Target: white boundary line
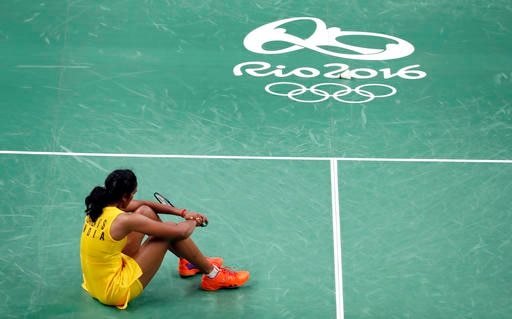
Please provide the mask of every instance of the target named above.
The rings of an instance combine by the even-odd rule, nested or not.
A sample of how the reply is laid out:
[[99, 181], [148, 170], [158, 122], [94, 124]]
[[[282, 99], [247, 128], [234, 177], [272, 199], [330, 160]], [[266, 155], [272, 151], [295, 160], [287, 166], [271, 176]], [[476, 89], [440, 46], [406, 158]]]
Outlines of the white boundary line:
[[371, 162], [395, 162], [418, 163], [471, 163], [494, 164], [512, 164], [512, 160], [463, 159], [444, 159], [412, 158], [356, 158], [334, 157], [311, 157], [261, 156], [233, 156], [211, 155], [193, 155], [159, 154], [101, 153], [72, 152], [68, 151], [64, 152], [25, 151], [0, 150], [0, 155], [20, 155], [53, 156], [88, 157], [112, 157], [135, 158], [157, 158], [180, 159], [212, 159], [235, 160], [277, 160], [300, 161], [330, 161], [332, 213], [335, 279], [336, 301], [336, 319], [344, 319], [343, 287], [342, 268], [342, 251], [339, 202], [338, 165], [338, 161]]
[[88, 69], [91, 67], [87, 65], [16, 65], [16, 68], [23, 68], [42, 69]]
[[298, 157], [276, 156], [239, 156], [217, 155], [189, 155], [167, 154], [107, 153], [66, 152], [27, 151], [0, 150], [0, 155], [23, 155], [56, 156], [87, 157], [114, 157], [137, 158], [165, 158], [188, 159], [215, 159], [238, 160], [278, 160], [301, 161], [329, 161], [334, 160], [338, 161], [371, 162], [400, 162], [423, 163], [471, 163], [494, 164], [512, 164], [512, 160], [502, 159], [493, 160], [487, 159], [447, 159], [425, 158], [368, 158], [346, 157]]
[[331, 171], [332, 215], [333, 234], [334, 252], [335, 284], [336, 298], [336, 319], [344, 319], [343, 289], [342, 270], [342, 252], [340, 219], [339, 198], [338, 171], [338, 161], [334, 159], [330, 160], [331, 168], [330, 173]]

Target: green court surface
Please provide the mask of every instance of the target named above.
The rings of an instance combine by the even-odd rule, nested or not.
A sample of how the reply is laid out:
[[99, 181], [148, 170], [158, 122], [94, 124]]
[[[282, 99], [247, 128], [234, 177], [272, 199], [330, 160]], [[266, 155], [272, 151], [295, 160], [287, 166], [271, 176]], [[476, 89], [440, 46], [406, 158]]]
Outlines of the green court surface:
[[[246, 318], [508, 318], [512, 312], [512, 213], [510, 201], [512, 181], [512, 7], [509, 1], [308, 1], [174, 1], [92, 0], [51, 2], [5, 0], [0, 3], [0, 118], [0, 222], [0, 316], [7, 318], [166, 318], [171, 317]], [[168, 194], [177, 205], [208, 214], [211, 224], [192, 235], [205, 254], [222, 256], [229, 265], [252, 272], [250, 282], [240, 289], [210, 293], [199, 289], [199, 277], [185, 280], [178, 277], [175, 257], [169, 255], [151, 285], [123, 311], [101, 305], [82, 291], [79, 251], [85, 196], [115, 168], [133, 168], [139, 179], [138, 198], [150, 198], [155, 190]]]

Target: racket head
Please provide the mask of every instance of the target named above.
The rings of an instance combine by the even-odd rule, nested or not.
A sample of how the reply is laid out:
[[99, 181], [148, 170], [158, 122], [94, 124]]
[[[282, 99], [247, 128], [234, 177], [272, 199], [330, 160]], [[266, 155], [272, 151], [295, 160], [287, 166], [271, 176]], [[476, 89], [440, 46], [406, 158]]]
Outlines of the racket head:
[[[169, 206], [175, 207], [166, 197], [161, 194], [155, 191], [154, 196], [157, 200], [159, 202], [166, 205], [171, 205]], [[201, 225], [201, 227], [206, 227], [208, 224], [207, 220], [206, 222], [205, 220]]]
[[170, 206], [174, 207], [174, 206], [166, 197], [161, 194], [155, 191], [154, 196], [157, 200], [159, 202], [166, 205], [170, 205]]

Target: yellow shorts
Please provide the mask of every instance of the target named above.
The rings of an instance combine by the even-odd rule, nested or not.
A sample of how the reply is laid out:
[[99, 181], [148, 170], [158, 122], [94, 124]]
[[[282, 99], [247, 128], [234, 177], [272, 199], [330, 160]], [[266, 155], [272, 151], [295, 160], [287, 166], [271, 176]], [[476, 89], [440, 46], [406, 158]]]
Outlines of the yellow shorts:
[[[94, 275], [90, 275], [93, 279], [86, 280], [86, 276], [84, 274], [84, 281], [82, 285], [84, 289], [90, 293], [95, 299], [106, 305], [115, 306], [120, 309], [126, 309], [129, 302], [139, 296], [143, 290], [143, 286], [138, 278], [142, 275], [142, 271], [136, 261], [130, 257], [123, 255], [123, 267], [113, 276], [106, 279], [99, 277], [94, 278]], [[97, 273], [92, 272], [92, 274], [97, 274]]]
[[133, 300], [141, 294], [143, 290], [143, 286], [139, 280], [137, 278], [137, 280], [133, 282], [133, 284], [129, 287], [127, 291], [127, 295], [125, 299], [124, 304], [120, 305], [116, 305], [117, 308], [122, 310], [127, 308], [128, 302], [132, 301]]
[[[115, 295], [104, 298], [98, 297], [100, 296], [95, 296], [91, 294], [93, 298], [97, 300], [106, 305], [115, 306], [119, 309], [123, 310], [127, 308], [128, 303], [136, 298], [141, 294], [143, 290], [143, 286], [138, 279], [132, 283], [130, 287], [123, 289], [118, 290]], [[84, 289], [89, 292], [84, 283], [83, 286]]]

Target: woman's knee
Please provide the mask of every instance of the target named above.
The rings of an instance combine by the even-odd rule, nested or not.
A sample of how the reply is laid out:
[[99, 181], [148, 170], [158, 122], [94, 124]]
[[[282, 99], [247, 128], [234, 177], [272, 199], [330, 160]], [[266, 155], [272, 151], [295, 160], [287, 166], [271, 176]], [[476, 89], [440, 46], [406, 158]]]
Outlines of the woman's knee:
[[161, 221], [160, 217], [158, 215], [153, 209], [146, 205], [143, 205], [134, 211], [135, 214], [140, 214], [152, 219], [155, 220]]

